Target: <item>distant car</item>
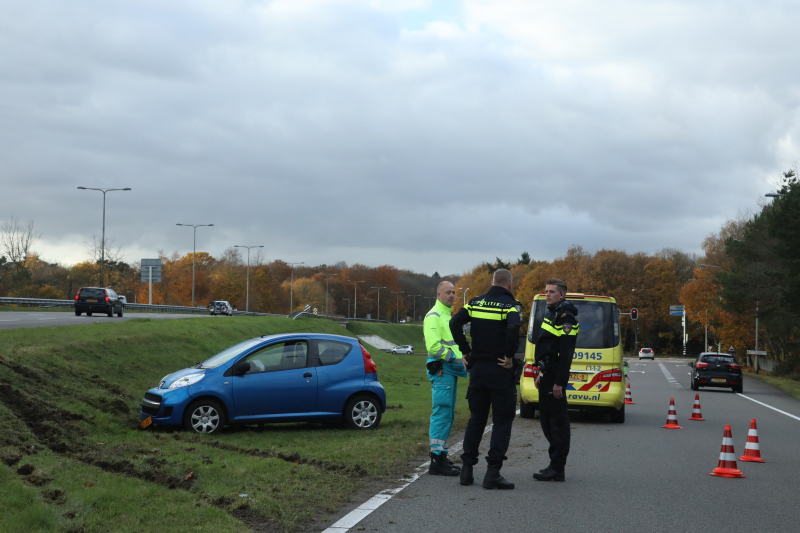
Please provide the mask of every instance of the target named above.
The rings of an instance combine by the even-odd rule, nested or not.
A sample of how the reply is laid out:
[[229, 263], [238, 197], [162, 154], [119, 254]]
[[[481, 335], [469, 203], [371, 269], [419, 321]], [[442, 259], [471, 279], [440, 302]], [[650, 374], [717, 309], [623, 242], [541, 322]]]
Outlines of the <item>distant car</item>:
[[412, 345], [403, 345], [399, 346], [395, 346], [393, 349], [392, 347], [391, 353], [396, 354], [413, 354], [414, 350]]
[[110, 318], [116, 313], [118, 317], [122, 317], [124, 310], [124, 303], [115, 292], [111, 288], [88, 287], [81, 287], [75, 297], [75, 315], [78, 316], [85, 312], [87, 316], [92, 316], [93, 313], [105, 313]]
[[125, 296], [119, 295], [118, 294], [118, 298], [123, 304], [123, 305], [127, 304], [127, 300]]
[[700, 354], [695, 362], [688, 362], [689, 366], [693, 367], [691, 386], [692, 390], [697, 390], [701, 387], [730, 387], [734, 392], [743, 393], [743, 376], [741, 368], [733, 355], [725, 353], [713, 353], [705, 352]]
[[654, 353], [652, 349], [648, 348], [642, 348], [639, 352], [639, 360], [645, 359], [648, 358], [652, 360], [654, 360]]
[[225, 301], [211, 301], [208, 306], [209, 313], [212, 315], [218, 315], [216, 314], [231, 316], [233, 315], [233, 308], [229, 302]]
[[226, 349], [201, 363], [165, 376], [156, 387], [146, 392], [141, 402], [140, 420], [150, 419], [153, 424], [161, 426], [182, 426], [187, 430], [199, 433], [218, 433], [226, 423], [239, 424], [325, 420], [342, 420], [352, 429], [370, 429], [378, 427], [386, 407], [386, 393], [378, 379], [377, 368], [369, 353], [354, 338], [328, 334], [291, 333], [265, 336], [247, 340]]

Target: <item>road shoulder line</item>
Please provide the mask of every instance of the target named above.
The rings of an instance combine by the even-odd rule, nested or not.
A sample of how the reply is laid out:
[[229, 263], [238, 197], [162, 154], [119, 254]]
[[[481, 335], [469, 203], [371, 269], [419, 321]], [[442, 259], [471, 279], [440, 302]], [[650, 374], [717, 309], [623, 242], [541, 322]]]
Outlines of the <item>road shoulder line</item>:
[[800, 417], [791, 414], [764, 403], [749, 397], [745, 395], [740, 393], [735, 393], [739, 396], [747, 399], [761, 405], [771, 409], [785, 415], [800, 421]]

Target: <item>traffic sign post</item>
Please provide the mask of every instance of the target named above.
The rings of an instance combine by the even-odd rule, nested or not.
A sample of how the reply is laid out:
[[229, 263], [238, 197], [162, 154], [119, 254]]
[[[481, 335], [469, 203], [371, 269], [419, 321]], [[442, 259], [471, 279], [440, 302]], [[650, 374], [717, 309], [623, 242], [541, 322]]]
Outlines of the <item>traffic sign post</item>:
[[149, 305], [152, 305], [152, 282], [161, 283], [161, 271], [162, 263], [160, 258], [158, 259], [141, 259], [141, 281], [144, 282], [149, 283]]

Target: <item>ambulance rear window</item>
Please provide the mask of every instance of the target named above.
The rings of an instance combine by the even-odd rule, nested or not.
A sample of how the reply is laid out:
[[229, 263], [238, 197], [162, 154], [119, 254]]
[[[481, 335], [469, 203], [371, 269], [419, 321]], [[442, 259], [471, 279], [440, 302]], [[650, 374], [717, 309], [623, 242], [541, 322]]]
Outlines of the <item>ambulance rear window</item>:
[[[589, 349], [599, 349], [615, 347], [619, 342], [616, 305], [610, 302], [599, 302], [580, 300], [569, 300], [578, 310], [577, 318], [580, 325], [580, 329], [576, 341], [576, 348]], [[535, 344], [538, 337], [547, 307], [545, 300], [535, 300], [533, 306], [531, 315], [532, 325], [529, 329], [529, 339], [531, 343]]]

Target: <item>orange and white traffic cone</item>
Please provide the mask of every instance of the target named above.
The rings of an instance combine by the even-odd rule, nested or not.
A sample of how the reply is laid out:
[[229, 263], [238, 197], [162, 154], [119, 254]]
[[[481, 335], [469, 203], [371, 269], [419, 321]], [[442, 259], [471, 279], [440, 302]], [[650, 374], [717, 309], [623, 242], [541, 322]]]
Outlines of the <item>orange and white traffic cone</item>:
[[631, 389], [630, 382], [628, 382], [625, 397], [625, 404], [634, 404], [633, 400], [632, 402]]
[[705, 420], [702, 416], [700, 403], [699, 398], [699, 394], [696, 394], [691, 418], [688, 420], [703, 421]]
[[733, 478], [744, 478], [741, 471], [737, 467], [730, 425], [726, 425], [724, 432], [718, 465], [710, 475], [715, 476]]
[[674, 399], [671, 399], [668, 413], [668, 417], [666, 425], [662, 426], [662, 428], [673, 429], [684, 429], [678, 425], [677, 420], [676, 412], [674, 403]]
[[756, 420], [752, 418], [746, 444], [744, 455], [739, 458], [741, 461], [752, 462], [758, 462], [762, 463], [766, 462], [760, 457], [760, 450], [756, 424]]

